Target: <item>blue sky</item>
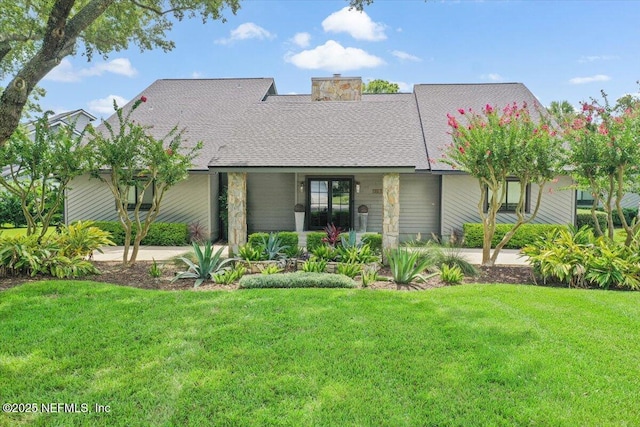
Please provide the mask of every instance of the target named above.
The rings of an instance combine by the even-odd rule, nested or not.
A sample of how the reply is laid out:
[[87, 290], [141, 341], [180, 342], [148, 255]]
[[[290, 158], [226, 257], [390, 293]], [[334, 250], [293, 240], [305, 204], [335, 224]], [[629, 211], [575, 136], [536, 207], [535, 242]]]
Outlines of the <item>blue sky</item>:
[[159, 50], [140, 53], [138, 48], [112, 53], [107, 60], [96, 58], [89, 64], [83, 56], [66, 59], [41, 82], [48, 94], [40, 104], [57, 112], [83, 108], [98, 116], [109, 116], [114, 96], [120, 104], [137, 96], [157, 78], [274, 77], [279, 94], [310, 93], [311, 78], [340, 73], [345, 76], [361, 76], [365, 80], [379, 78], [399, 83], [402, 91], [410, 91], [415, 83], [523, 82], [545, 106], [554, 100], [567, 100], [577, 106], [579, 102], [597, 96], [603, 88], [613, 100], [627, 93], [638, 93], [640, 74], [640, 1], [467, 1], [377, 0], [362, 13], [346, 10], [347, 1], [339, 0], [244, 0], [238, 15], [226, 14], [228, 22], [211, 21], [204, 25], [198, 18], [176, 23], [169, 36], [177, 43], [173, 51], [166, 53]]

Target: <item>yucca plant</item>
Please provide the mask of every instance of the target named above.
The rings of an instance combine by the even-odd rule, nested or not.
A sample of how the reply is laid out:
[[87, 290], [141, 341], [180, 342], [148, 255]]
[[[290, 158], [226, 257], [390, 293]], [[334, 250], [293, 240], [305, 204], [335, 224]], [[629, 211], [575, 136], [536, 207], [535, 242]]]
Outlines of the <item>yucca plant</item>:
[[398, 284], [408, 284], [417, 281], [425, 281], [439, 274], [438, 272], [432, 273], [425, 276], [423, 273], [429, 268], [433, 267], [433, 259], [425, 257], [420, 252], [414, 251], [410, 251], [405, 248], [398, 248], [386, 251], [386, 258], [390, 267], [394, 282]]
[[221, 255], [224, 248], [220, 248], [214, 255], [212, 243], [207, 240], [203, 252], [197, 243], [193, 243], [193, 249], [196, 259], [195, 263], [185, 257], [179, 257], [183, 262], [188, 265], [189, 271], [179, 273], [172, 281], [173, 282], [179, 279], [188, 278], [192, 278], [196, 279], [193, 287], [197, 287], [205, 281], [213, 277], [213, 275], [224, 270], [226, 265], [234, 261], [234, 258], [223, 259]]

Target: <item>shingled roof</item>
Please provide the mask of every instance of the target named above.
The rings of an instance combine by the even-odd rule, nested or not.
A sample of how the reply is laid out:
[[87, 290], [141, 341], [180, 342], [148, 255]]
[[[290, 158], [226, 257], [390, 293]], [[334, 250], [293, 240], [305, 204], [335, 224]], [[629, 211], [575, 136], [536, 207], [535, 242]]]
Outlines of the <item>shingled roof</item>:
[[[459, 108], [479, 110], [486, 104], [500, 107], [515, 102], [534, 105], [536, 100], [532, 93], [521, 83], [483, 84], [416, 84], [413, 93], [385, 94], [364, 94], [361, 101], [312, 101], [310, 95], [277, 95], [274, 80], [270, 78], [231, 79], [157, 80], [126, 106], [125, 111], [143, 94], [147, 99], [132, 116], [135, 121], [153, 126], [151, 132], [157, 138], [162, 137], [175, 126], [185, 129], [185, 145], [191, 146], [202, 140], [204, 146], [193, 167], [197, 170], [224, 170], [249, 168], [388, 168], [422, 170], [444, 173], [451, 171], [451, 167], [441, 162], [444, 147], [451, 142], [446, 114], [456, 114]], [[117, 120], [112, 116], [109, 121], [113, 123]]]
[[388, 94], [383, 96], [377, 95], [364, 95], [361, 101], [311, 101], [310, 95], [299, 95], [269, 96], [266, 101], [250, 105], [244, 112], [227, 143], [222, 145], [209, 164], [212, 168], [223, 167], [380, 167], [429, 169], [426, 156], [420, 123], [413, 94]]
[[[428, 155], [431, 160], [431, 169], [435, 172], [445, 172], [454, 170], [450, 166], [440, 161], [443, 155], [445, 146], [451, 143], [451, 137], [448, 125], [447, 114], [460, 116], [457, 109], [464, 109], [479, 112], [488, 104], [494, 107], [502, 108], [515, 102], [521, 105], [525, 101], [531, 108], [537, 103], [535, 96], [522, 83], [493, 83], [489, 84], [421, 84], [413, 86], [420, 114]], [[532, 117], [536, 119], [537, 113], [532, 109]]]

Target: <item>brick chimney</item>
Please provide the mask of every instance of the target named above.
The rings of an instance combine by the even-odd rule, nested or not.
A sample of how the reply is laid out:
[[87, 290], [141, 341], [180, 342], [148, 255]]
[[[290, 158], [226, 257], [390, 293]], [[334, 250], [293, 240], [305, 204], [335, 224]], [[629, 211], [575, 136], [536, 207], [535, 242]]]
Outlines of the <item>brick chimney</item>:
[[360, 101], [362, 92], [362, 77], [342, 77], [341, 74], [334, 74], [333, 77], [317, 78], [312, 78], [312, 93], [311, 95], [312, 101]]

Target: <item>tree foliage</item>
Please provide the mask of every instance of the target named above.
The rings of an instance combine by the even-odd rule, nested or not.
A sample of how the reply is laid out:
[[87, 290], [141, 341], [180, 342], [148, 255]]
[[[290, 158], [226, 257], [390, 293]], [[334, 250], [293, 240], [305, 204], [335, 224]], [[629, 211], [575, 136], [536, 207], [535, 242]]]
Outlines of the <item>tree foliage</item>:
[[[456, 117], [448, 114], [448, 123], [451, 129], [452, 143], [447, 148], [443, 161], [455, 168], [468, 173], [478, 180], [481, 195], [477, 207], [483, 226], [483, 265], [493, 265], [500, 251], [521, 225], [532, 221], [538, 213], [545, 185], [556, 177], [562, 165], [561, 142], [547, 117], [540, 112], [533, 118], [526, 103], [520, 106], [515, 103], [505, 107], [500, 111], [495, 107], [487, 104], [480, 113], [462, 109], [458, 110], [461, 117], [466, 120], [466, 124], [459, 123]], [[516, 179], [520, 182], [520, 193], [515, 209], [516, 222], [491, 254], [491, 243], [496, 227], [496, 219], [505, 197], [508, 177]], [[527, 185], [537, 183], [538, 188], [535, 206], [528, 217], [526, 211], [526, 199]]]
[[131, 44], [136, 45], [142, 50], [160, 48], [166, 51], [173, 49], [174, 43], [166, 37], [174, 22], [186, 18], [199, 17], [205, 22], [210, 19], [224, 19], [222, 12], [226, 7], [234, 13], [240, 8], [240, 0], [131, 0], [127, 1], [111, 0], [0, 0], [0, 81], [9, 80], [7, 85], [0, 93], [0, 148], [18, 127], [24, 107], [39, 81], [66, 56], [77, 54], [79, 49], [90, 61], [95, 53], [104, 57], [111, 52], [127, 49]]
[[573, 120], [576, 114], [574, 107], [566, 100], [561, 101], [552, 101], [549, 106], [548, 110], [552, 117], [556, 120], [557, 124], [562, 125]]
[[582, 110], [573, 121], [565, 126], [565, 135], [570, 145], [569, 164], [579, 187], [592, 192], [594, 198], [591, 211], [595, 221], [595, 228], [598, 235], [605, 234], [596, 219], [596, 208], [601, 205], [607, 214], [607, 237], [612, 241], [614, 236], [613, 211], [617, 211], [627, 235], [626, 244], [630, 244], [640, 228], [640, 223], [629, 224], [623, 213], [621, 202], [625, 193], [629, 191], [637, 192], [640, 173], [638, 167], [640, 163], [640, 103], [632, 97], [623, 97], [612, 107], [603, 91], [601, 101], [593, 100], [589, 103], [583, 103]]
[[369, 81], [368, 83], [363, 84], [363, 93], [397, 93], [399, 90], [399, 85], [396, 83], [392, 83], [388, 81], [379, 79]]
[[27, 226], [27, 235], [32, 235], [40, 228], [40, 238], [44, 236], [52, 220], [64, 202], [64, 193], [71, 180], [87, 171], [91, 155], [88, 149], [81, 144], [82, 134], [76, 134], [74, 126], [64, 126], [52, 131], [48, 124], [49, 111], [35, 123], [35, 131], [31, 137], [26, 128], [21, 127], [14, 133], [0, 153], [0, 167], [8, 167], [9, 174], [5, 177], [0, 177], [0, 185], [10, 193], [19, 198]]
[[[140, 244], [160, 212], [161, 203], [166, 192], [179, 182], [185, 179], [196, 155], [202, 144], [189, 149], [182, 147], [182, 132], [175, 126], [163, 139], [156, 139], [149, 134], [149, 128], [131, 120], [131, 115], [147, 98], [141, 97], [126, 114], [114, 103], [118, 125], [113, 127], [109, 122], [104, 122], [104, 129], [100, 131], [89, 127], [91, 138], [89, 144], [94, 152], [94, 163], [91, 174], [107, 184], [115, 199], [119, 219], [125, 231], [124, 242], [123, 265], [133, 265], [136, 260]], [[152, 194], [150, 206], [145, 206], [145, 194]]]

